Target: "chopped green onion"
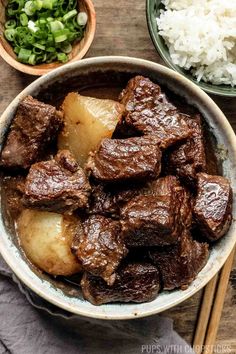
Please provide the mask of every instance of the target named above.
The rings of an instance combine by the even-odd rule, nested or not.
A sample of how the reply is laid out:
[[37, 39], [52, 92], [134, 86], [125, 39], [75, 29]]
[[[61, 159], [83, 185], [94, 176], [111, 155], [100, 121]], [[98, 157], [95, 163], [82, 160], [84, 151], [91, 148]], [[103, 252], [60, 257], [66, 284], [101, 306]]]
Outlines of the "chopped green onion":
[[18, 55], [19, 60], [25, 63], [27, 63], [30, 57], [32, 52], [30, 52], [32, 51], [24, 48], [21, 48]]
[[59, 43], [67, 40], [67, 30], [63, 29], [64, 30], [60, 30], [53, 33], [54, 35], [54, 39], [56, 43]]
[[29, 58], [28, 63], [31, 65], [35, 65], [36, 63], [36, 55], [35, 54], [31, 54]]
[[69, 34], [68, 32], [67, 39], [69, 42], [73, 42], [75, 40], [79, 37], [77, 32], [70, 32]]
[[52, 0], [43, 0], [42, 8], [43, 6], [43, 8], [52, 10], [53, 9], [54, 1]]
[[35, 6], [37, 10], [41, 10], [43, 5], [43, 1], [41, 0], [35, 0], [34, 4], [35, 2]]
[[50, 22], [51, 31], [52, 33], [60, 30], [64, 29], [64, 26], [62, 22], [58, 21], [52, 21], [54, 22]]
[[50, 53], [52, 53], [56, 52], [56, 49], [53, 47], [47, 47], [45, 50]]
[[49, 34], [47, 40], [47, 44], [50, 46], [55, 45], [54, 40], [54, 38], [52, 34]]
[[16, 27], [16, 21], [12, 19], [7, 21], [6, 20], [5, 27], [7, 29], [11, 29]]
[[34, 65], [46, 62], [50, 63], [57, 60], [65, 64], [69, 59], [68, 54], [72, 52], [74, 40], [80, 40], [84, 37], [85, 25], [87, 22], [87, 14], [82, 12], [78, 13], [77, 8], [78, 4], [78, 0], [8, 0], [6, 8], [6, 20], [4, 28], [4, 35], [6, 39], [11, 45], [19, 60], [25, 64]]
[[58, 61], [63, 62], [64, 63], [68, 61], [68, 56], [64, 53], [58, 53], [57, 55]]
[[49, 53], [47, 57], [47, 61], [45, 62], [50, 63], [53, 61], [57, 60], [57, 56], [56, 52], [52, 53]]
[[37, 32], [39, 28], [38, 28], [34, 22], [30, 20], [29, 22], [28, 20], [28, 26], [29, 30], [30, 30], [35, 33], [36, 32]]
[[45, 50], [46, 49], [44, 45], [38, 43], [34, 43], [33, 46], [42, 50]]
[[10, 29], [6, 29], [4, 33], [7, 40], [12, 42], [13, 40], [14, 42], [14, 38], [16, 31], [16, 30], [12, 28]]
[[45, 53], [41, 53], [41, 54], [37, 56], [37, 61], [40, 61], [42, 64], [42, 62], [46, 62], [47, 58], [47, 54]]
[[18, 56], [20, 49], [19, 47], [16, 47], [15, 46], [14, 51]]
[[32, 51], [33, 53], [39, 55], [40, 53], [41, 55], [43, 51], [40, 49], [36, 47], [34, 47]]
[[68, 54], [72, 51], [72, 45], [68, 42], [66, 43], [62, 43], [61, 48], [62, 52]]
[[77, 17], [77, 22], [79, 26], [85, 26], [87, 23], [88, 19], [88, 15], [84, 12], [80, 12]]
[[63, 20], [66, 21], [67, 21], [73, 17], [77, 14], [77, 10], [75, 9], [68, 12], [68, 13], [63, 16]]
[[27, 26], [28, 22], [28, 18], [26, 14], [24, 13], [23, 12], [20, 16], [20, 21], [22, 25], [23, 26]]
[[36, 8], [33, 2], [34, 1], [28, 1], [25, 3], [24, 10], [26, 14], [26, 15], [31, 16], [35, 13]]
[[46, 19], [42, 18], [41, 18], [37, 21], [39, 25], [43, 25], [47, 23]]

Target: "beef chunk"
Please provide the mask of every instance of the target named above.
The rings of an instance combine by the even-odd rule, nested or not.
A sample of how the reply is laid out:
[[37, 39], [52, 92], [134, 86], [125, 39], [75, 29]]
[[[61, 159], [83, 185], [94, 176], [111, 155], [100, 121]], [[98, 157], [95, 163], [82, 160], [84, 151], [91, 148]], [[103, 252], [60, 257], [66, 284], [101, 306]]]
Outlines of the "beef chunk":
[[92, 215], [83, 224], [83, 232], [76, 236], [73, 247], [75, 253], [82, 265], [84, 269], [96, 276], [100, 276], [111, 286], [115, 280], [115, 272], [122, 259], [127, 253], [121, 233], [121, 227], [119, 222], [102, 216]]
[[125, 107], [125, 120], [126, 124], [144, 134], [155, 134], [159, 142], [160, 148], [166, 148], [171, 145], [190, 136], [191, 134], [191, 130], [188, 126], [185, 120], [185, 115], [178, 112], [177, 108], [170, 103], [164, 93], [161, 92], [161, 88], [156, 84], [155, 84], [148, 79], [141, 76], [138, 76], [130, 80], [126, 88], [120, 95], [120, 100]]
[[159, 277], [159, 273], [156, 267], [147, 263], [130, 263], [132, 264], [125, 265], [120, 269], [117, 275], [116, 280], [113, 286], [108, 286], [102, 279], [93, 276], [88, 273], [85, 273], [81, 282], [82, 290], [84, 298], [95, 305], [99, 305], [111, 302], [134, 302], [139, 303], [153, 301], [157, 296], [160, 288]]
[[104, 182], [121, 182], [127, 180], [144, 180], [147, 178], [154, 178], [159, 175], [161, 168], [161, 154], [156, 140], [154, 136], [147, 136], [143, 137], [124, 139], [103, 139], [96, 153], [88, 161], [87, 167], [95, 178]]
[[7, 213], [11, 218], [16, 219], [20, 214], [23, 208], [22, 201], [23, 193], [24, 195], [25, 177], [23, 176], [16, 176], [14, 177], [7, 177], [3, 179], [2, 184], [2, 198], [5, 202], [6, 210]]
[[1, 165], [7, 168], [21, 168], [26, 169], [40, 158], [48, 144], [55, 138], [58, 131], [62, 126], [62, 113], [58, 111], [52, 106], [41, 102], [28, 95], [19, 105], [4, 146], [1, 156]]
[[208, 247], [208, 243], [201, 243], [194, 241], [188, 233], [184, 233], [181, 238], [180, 242], [176, 245], [156, 250], [155, 249], [150, 251], [150, 256], [153, 262], [158, 268], [160, 272], [164, 290], [170, 290], [181, 287], [182, 289], [186, 289], [190, 283], [194, 280], [196, 276], [205, 265], [207, 262], [209, 254]]
[[107, 216], [113, 216], [115, 217], [119, 215], [119, 208], [116, 202], [116, 200], [114, 194], [106, 187], [102, 185], [98, 185], [93, 187], [92, 191], [91, 200], [89, 211], [90, 214], [97, 214]]
[[170, 198], [173, 200], [177, 199], [179, 203], [180, 220], [183, 226], [187, 229], [191, 228], [192, 222], [192, 212], [193, 202], [192, 197], [189, 191], [184, 187], [180, 183], [178, 179], [174, 176], [170, 175], [148, 183], [148, 188], [146, 188], [145, 193], [163, 197]]
[[197, 174], [198, 180], [197, 196], [195, 202], [194, 208], [194, 212], [195, 220], [201, 231], [204, 236], [210, 240], [214, 241], [225, 235], [229, 229], [232, 219], [232, 190], [229, 181], [225, 178], [220, 176], [216, 176], [208, 175], [204, 173]]
[[196, 175], [198, 172], [202, 172], [206, 171], [206, 159], [203, 138], [203, 133], [201, 125], [201, 118], [199, 114], [192, 118], [188, 118], [188, 124], [194, 134], [183, 143], [175, 148], [170, 152], [167, 164], [168, 164], [169, 172], [177, 175], [185, 182], [191, 186], [194, 186], [196, 182]]
[[37, 163], [31, 166], [29, 173], [27, 176], [25, 188], [24, 203], [27, 207], [49, 211], [70, 213], [78, 208], [83, 208], [88, 206], [88, 199], [90, 192], [90, 186], [86, 177], [83, 171], [79, 166], [69, 151], [64, 150], [59, 152], [54, 159]]
[[177, 178], [173, 176], [168, 176], [159, 179], [148, 184], [148, 186], [142, 190], [143, 195], [139, 195], [131, 199], [125, 206], [121, 208], [122, 227], [125, 237], [125, 241], [128, 247], [153, 246], [161, 246], [176, 243], [184, 228], [191, 228], [192, 218], [191, 198], [190, 193], [181, 186]]
[[90, 214], [97, 214], [107, 216], [111, 216], [115, 218], [119, 217], [120, 212], [120, 208], [132, 198], [137, 195], [144, 193], [144, 188], [142, 184], [133, 184], [131, 185], [113, 185], [115, 186], [107, 185], [98, 185], [93, 187], [90, 206], [89, 211]]
[[172, 244], [177, 242], [182, 230], [182, 225], [180, 221], [179, 213], [177, 211], [180, 207], [178, 200], [172, 200], [169, 196], [157, 197], [149, 195], [150, 196], [139, 196], [134, 198], [130, 201], [121, 209], [122, 227], [125, 237], [125, 242], [128, 247], [153, 246], [160, 246]]

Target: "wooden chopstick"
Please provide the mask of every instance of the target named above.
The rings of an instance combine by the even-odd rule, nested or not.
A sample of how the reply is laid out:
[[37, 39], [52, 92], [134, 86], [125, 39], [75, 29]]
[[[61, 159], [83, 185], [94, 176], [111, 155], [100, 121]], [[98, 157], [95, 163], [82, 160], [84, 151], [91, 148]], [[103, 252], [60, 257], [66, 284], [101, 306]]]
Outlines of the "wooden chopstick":
[[215, 292], [219, 276], [218, 272], [211, 281], [205, 286], [200, 312], [194, 338], [193, 346], [195, 350], [196, 354], [201, 354], [204, 343], [204, 341], [211, 312], [214, 299]]
[[235, 248], [231, 253], [224, 266], [222, 269], [219, 279], [218, 286], [216, 292], [215, 300], [213, 306], [212, 311], [207, 330], [206, 334], [205, 343], [203, 354], [210, 354], [213, 352], [218, 330], [219, 325], [222, 312], [226, 293], [227, 289], [234, 258]]
[[225, 264], [220, 272], [209, 282], [205, 288], [200, 313], [196, 330], [194, 338], [193, 347], [196, 353], [197, 354], [213, 354], [214, 346], [218, 330], [226, 293], [233, 262], [234, 258], [235, 248], [231, 253]]

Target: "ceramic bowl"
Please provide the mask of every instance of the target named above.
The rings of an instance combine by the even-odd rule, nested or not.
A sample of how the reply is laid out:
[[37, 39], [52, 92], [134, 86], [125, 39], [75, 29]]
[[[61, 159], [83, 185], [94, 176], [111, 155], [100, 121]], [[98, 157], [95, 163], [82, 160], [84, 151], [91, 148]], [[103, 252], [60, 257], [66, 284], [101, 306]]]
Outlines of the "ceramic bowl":
[[[5, 10], [8, 0], [2, 0], [0, 3], [0, 54], [3, 59], [10, 65], [16, 69], [27, 74], [38, 76], [43, 75], [49, 72], [58, 67], [68, 64], [68, 62], [64, 64], [58, 62], [54, 62], [47, 64], [33, 65], [35, 66], [24, 64], [19, 62], [11, 46], [7, 41], [4, 36]], [[83, 39], [79, 42], [75, 42], [75, 43], [71, 52], [69, 55], [69, 62], [73, 62], [82, 59], [85, 55], [89, 49], [93, 41], [95, 33], [96, 27], [96, 16], [94, 6], [91, 0], [78, 0], [80, 11], [86, 12], [88, 16], [88, 20]]]
[[223, 96], [232, 97], [236, 97], [236, 88], [234, 88], [229, 85], [217, 85], [206, 83], [202, 81], [198, 82], [189, 72], [179, 67], [178, 65], [174, 64], [170, 56], [168, 47], [167, 47], [163, 38], [159, 35], [158, 30], [156, 19], [160, 14], [161, 9], [164, 9], [164, 7], [160, 0], [146, 0], [146, 9], [147, 21], [150, 34], [152, 40], [155, 47], [157, 51], [168, 66], [179, 73], [183, 75], [196, 84], [202, 89], [208, 93]]
[[[138, 74], [146, 76], [177, 94], [199, 110], [204, 117], [212, 133], [216, 139], [218, 151], [224, 150], [223, 173], [231, 182], [235, 194], [236, 187], [236, 137], [227, 119], [210, 97], [197, 86], [176, 72], [158, 64], [140, 59], [124, 57], [99, 57], [84, 60], [61, 67], [38, 79], [20, 93], [10, 104], [0, 118], [0, 147], [1, 149], [6, 134], [20, 100], [28, 94], [48, 102], [59, 103], [64, 95], [68, 92], [77, 90], [83, 94], [88, 94], [100, 97], [116, 97], [123, 86], [124, 87], [129, 79]], [[213, 245], [208, 262], [188, 289], [163, 292], [152, 302], [139, 304], [110, 304], [99, 306], [95, 306], [82, 299], [79, 287], [64, 283], [38, 271], [31, 266], [25, 258], [19, 246], [15, 235], [14, 226], [6, 216], [3, 196], [0, 192], [1, 198], [0, 227], [0, 252], [7, 263], [20, 280], [38, 295], [51, 303], [74, 314], [103, 319], [129, 319], [153, 315], [176, 305], [190, 297], [202, 288], [220, 269], [233, 249], [236, 238], [236, 220], [235, 199], [233, 210], [233, 224], [225, 237]]]

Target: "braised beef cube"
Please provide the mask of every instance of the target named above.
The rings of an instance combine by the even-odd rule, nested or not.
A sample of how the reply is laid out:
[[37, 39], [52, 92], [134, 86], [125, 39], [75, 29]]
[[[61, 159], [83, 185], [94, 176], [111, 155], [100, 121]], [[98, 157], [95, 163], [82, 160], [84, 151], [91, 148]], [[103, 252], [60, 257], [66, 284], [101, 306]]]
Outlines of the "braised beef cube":
[[24, 201], [26, 207], [49, 211], [70, 213], [79, 208], [84, 208], [88, 206], [88, 200], [91, 188], [85, 175], [83, 170], [79, 166], [74, 158], [69, 151], [63, 150], [58, 153], [54, 159], [37, 163], [32, 165], [26, 179]]
[[191, 229], [191, 228], [193, 224], [192, 216], [193, 212], [193, 202], [194, 202], [193, 198], [191, 194], [187, 189], [183, 188], [182, 189], [181, 193], [180, 191], [180, 196], [181, 206], [180, 211], [182, 223], [187, 230]]
[[180, 202], [176, 197], [175, 199], [168, 195], [159, 196], [147, 195], [139, 196], [132, 199], [121, 209], [122, 227], [125, 238], [125, 242], [128, 247], [157, 246], [169, 245], [177, 242], [182, 232], [183, 227], [180, 215]]
[[159, 269], [163, 285], [164, 290], [170, 290], [178, 288], [186, 289], [190, 283], [194, 280], [196, 276], [206, 264], [209, 256], [208, 245], [207, 243], [200, 243], [193, 240], [189, 234], [185, 232], [182, 236], [178, 244], [173, 246], [169, 246], [161, 249], [156, 249], [150, 250], [150, 256], [153, 262]]
[[210, 175], [222, 175], [223, 173], [222, 159], [217, 156], [219, 151], [219, 147], [217, 141], [215, 137], [210, 130], [208, 126], [204, 127], [204, 124], [203, 126], [204, 138], [204, 142], [206, 159], [207, 163], [206, 164], [206, 169], [202, 172], [204, 172]]
[[180, 183], [178, 179], [174, 176], [166, 176], [154, 181], [148, 183], [148, 187], [146, 190], [146, 194], [151, 194], [157, 196], [169, 197], [173, 200], [177, 199], [179, 201], [179, 205], [180, 219], [184, 228], [191, 229], [192, 221], [192, 206], [193, 202], [192, 197], [189, 191], [184, 187]]
[[41, 102], [28, 95], [19, 105], [1, 154], [1, 165], [8, 168], [21, 168], [26, 169], [30, 167], [30, 165], [39, 160], [42, 155], [49, 144], [56, 136], [63, 123], [62, 117], [62, 113], [56, 110], [56, 108], [50, 105]]
[[204, 236], [210, 240], [214, 241], [220, 238], [226, 234], [231, 224], [232, 220], [232, 190], [229, 181], [225, 178], [221, 176], [216, 176], [208, 175], [204, 173], [200, 173], [196, 176], [198, 177], [197, 190], [197, 196], [195, 201], [194, 210], [193, 208], [195, 220], [201, 231]]
[[186, 183], [191, 186], [195, 186], [196, 182], [196, 176], [198, 172], [206, 172], [206, 160], [204, 144], [203, 137], [203, 133], [201, 125], [201, 118], [199, 114], [191, 118], [188, 119], [188, 124], [194, 134], [190, 137], [183, 143], [175, 148], [170, 152], [167, 164], [170, 172], [179, 176]]
[[95, 305], [99, 305], [112, 302], [134, 302], [139, 303], [153, 301], [157, 296], [160, 288], [159, 273], [156, 267], [147, 263], [131, 263], [120, 268], [113, 286], [109, 286], [100, 278], [87, 273], [84, 274], [81, 283], [82, 290], [84, 298]]
[[22, 199], [24, 192], [25, 181], [25, 177], [23, 176], [17, 176], [13, 177], [7, 177], [3, 178], [2, 183], [2, 198], [5, 202], [5, 206], [2, 207], [6, 207], [6, 212], [9, 217], [15, 219], [18, 217], [21, 212], [23, 208]]
[[93, 187], [92, 192], [90, 205], [89, 209], [89, 213], [92, 214], [97, 214], [107, 216], [113, 216], [115, 217], [119, 215], [119, 208], [117, 204], [113, 193], [105, 186], [101, 185], [98, 185]]
[[80, 232], [76, 237], [71, 248], [75, 250], [75, 254], [85, 270], [96, 276], [101, 276], [110, 286], [114, 283], [116, 276], [115, 272], [122, 258], [126, 256], [127, 252], [121, 232], [121, 226], [119, 221], [115, 221], [100, 215], [91, 215], [83, 224], [83, 232]]
[[98, 185], [93, 187], [90, 206], [89, 211], [90, 214], [97, 214], [107, 216], [111, 216], [115, 218], [119, 217], [120, 207], [124, 205], [127, 202], [133, 197], [141, 193], [142, 189], [142, 185], [136, 184], [130, 185], [114, 185], [114, 187], [110, 185]]
[[103, 139], [96, 153], [92, 156], [90, 158], [88, 162], [87, 167], [95, 178], [103, 182], [120, 182], [128, 180], [135, 180], [139, 181], [157, 177], [160, 173], [161, 167], [161, 153], [155, 136], [146, 136], [142, 137], [125, 139]]
[[159, 85], [155, 84], [147, 78], [141, 76], [137, 76], [130, 80], [126, 88], [122, 92], [120, 96], [120, 100], [125, 107], [125, 120], [126, 124], [143, 134], [155, 134], [159, 142], [160, 148], [166, 148], [171, 145], [190, 136], [191, 134], [191, 130], [185, 120], [185, 115], [180, 113], [175, 106], [171, 104], [164, 93], [162, 93]]
[[119, 121], [113, 134], [112, 138], [119, 139], [123, 139], [133, 137], [141, 136], [144, 134], [142, 134], [132, 127], [128, 125], [125, 121], [126, 120], [123, 120]]

